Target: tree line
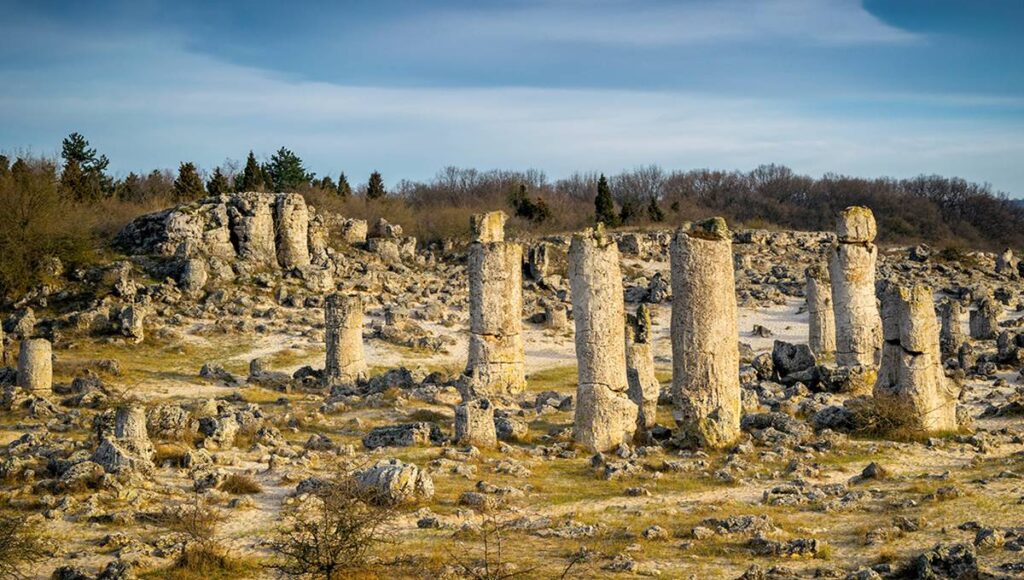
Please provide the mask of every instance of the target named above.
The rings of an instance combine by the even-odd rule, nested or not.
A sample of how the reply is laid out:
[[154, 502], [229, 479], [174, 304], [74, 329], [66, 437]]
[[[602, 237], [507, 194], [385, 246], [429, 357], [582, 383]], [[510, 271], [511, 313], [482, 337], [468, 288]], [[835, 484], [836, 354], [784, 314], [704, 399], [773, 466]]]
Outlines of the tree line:
[[701, 169], [667, 171], [653, 164], [615, 173], [579, 172], [552, 181], [540, 170], [510, 171], [447, 167], [428, 180], [399, 180], [389, 191], [380, 172], [374, 171], [364, 183], [353, 187], [345, 173], [318, 178], [294, 152], [283, 146], [261, 163], [250, 150], [244, 163], [229, 161], [206, 173], [192, 162], [181, 162], [177, 171], [156, 170], [115, 178], [109, 174], [109, 160], [79, 134], [74, 132], [63, 141], [59, 160], [25, 154], [13, 160], [0, 154], [0, 295], [10, 297], [47, 280], [55, 257], [68, 266], [93, 260], [125, 224], [139, 215], [208, 196], [238, 191], [300, 191], [317, 208], [371, 221], [381, 217], [403, 225], [408, 233], [426, 241], [467, 234], [470, 214], [502, 208], [510, 214], [512, 231], [540, 234], [574, 231], [601, 221], [609, 227], [667, 227], [709, 216], [724, 216], [732, 226], [805, 230], [833, 230], [835, 216], [844, 206], [865, 205], [875, 211], [881, 242], [995, 250], [1024, 248], [1024, 208], [1002, 192], [961, 178], [925, 175], [907, 179], [854, 177], [829, 173], [819, 177], [801, 175], [782, 165], [763, 165], [749, 171]]

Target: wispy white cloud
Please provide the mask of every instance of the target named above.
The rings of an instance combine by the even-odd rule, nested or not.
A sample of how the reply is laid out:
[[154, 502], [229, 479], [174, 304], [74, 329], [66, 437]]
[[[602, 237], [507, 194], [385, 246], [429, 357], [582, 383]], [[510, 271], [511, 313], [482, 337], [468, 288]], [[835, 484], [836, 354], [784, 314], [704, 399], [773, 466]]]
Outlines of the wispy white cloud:
[[[923, 173], [957, 174], [1024, 194], [1024, 170], [1017, 161], [1024, 157], [1024, 123], [1020, 119], [922, 118], [849, 119], [798, 99], [738, 98], [709, 93], [515, 87], [483, 88], [390, 88], [303, 81], [221, 61], [185, 50], [175, 38], [146, 32], [144, 42], [127, 38], [121, 46], [95, 48], [85, 59], [65, 62], [60, 69], [9, 71], [0, 87], [0, 149], [27, 146], [49, 152], [70, 130], [82, 131], [123, 171], [173, 166], [180, 160], [193, 160], [208, 168], [229, 156], [241, 157], [250, 149], [265, 155], [284, 144], [299, 153], [318, 172], [361, 174], [380, 168], [388, 179], [427, 177], [444, 165], [543, 169], [556, 176], [576, 170], [616, 170], [648, 162], [674, 168], [706, 167], [747, 168], [769, 162], [782, 162], [801, 172], [907, 176]], [[963, 106], [983, 109], [991, 103], [984, 94], [962, 99]]]
[[648, 46], [793, 41], [824, 45], [879, 44], [901, 44], [923, 41], [923, 36], [887, 24], [865, 9], [860, 0], [698, 0], [694, 2], [669, 2], [646, 0], [608, 0], [592, 2], [569, 0], [544, 0], [511, 3], [502, 9], [476, 8], [438, 12], [426, 24], [421, 20], [408, 24], [407, 29], [430, 30], [438, 38], [483, 38], [493, 40], [541, 41]]

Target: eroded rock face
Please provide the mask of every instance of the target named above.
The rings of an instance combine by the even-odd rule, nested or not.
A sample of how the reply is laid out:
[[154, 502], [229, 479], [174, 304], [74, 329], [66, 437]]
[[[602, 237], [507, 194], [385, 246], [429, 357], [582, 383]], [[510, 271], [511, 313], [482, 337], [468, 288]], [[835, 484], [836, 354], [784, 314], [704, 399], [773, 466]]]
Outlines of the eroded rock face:
[[574, 439], [590, 451], [607, 451], [632, 439], [635, 432], [638, 413], [637, 405], [629, 399], [626, 369], [623, 292], [617, 247], [600, 226], [573, 236], [569, 251], [569, 274], [576, 333], [575, 341], [578, 369], [577, 397], [574, 421]]
[[884, 340], [881, 364], [874, 390], [874, 398], [879, 412], [907, 427], [927, 432], [957, 430], [956, 403], [960, 389], [954, 381], [946, 377], [942, 368], [938, 324], [935, 314], [931, 289], [923, 285], [908, 287], [888, 284], [882, 294], [882, 311]]
[[971, 338], [982, 340], [994, 339], [999, 334], [999, 326], [998, 322], [1002, 309], [997, 300], [991, 296], [987, 296], [981, 299], [976, 309], [971, 311], [969, 317], [969, 329]]
[[734, 443], [740, 432], [741, 396], [740, 389], [737, 314], [732, 253], [731, 235], [723, 219], [715, 218], [694, 225], [689, 231], [677, 231], [671, 247], [672, 292], [673, 296], [671, 327], [673, 358], [673, 387], [674, 415], [679, 428], [679, 442], [684, 445], [718, 448]]
[[482, 448], [493, 448], [497, 446], [497, 435], [494, 417], [494, 407], [488, 399], [478, 399], [464, 402], [455, 408], [455, 441], [462, 445], [471, 445]]
[[485, 397], [521, 393], [526, 387], [524, 365], [525, 355], [522, 332], [522, 249], [519, 244], [504, 241], [503, 225], [506, 218], [502, 211], [473, 216], [471, 223], [476, 239], [470, 247], [467, 267], [469, 278], [470, 335], [466, 374], [474, 392], [468, 395]]
[[808, 345], [816, 356], [832, 355], [836, 348], [836, 332], [831, 285], [828, 269], [820, 265], [810, 266], [805, 272], [806, 282], [805, 291], [809, 322]]
[[245, 192], [232, 196], [229, 206], [229, 215], [231, 219], [233, 237], [238, 258], [258, 266], [273, 267], [277, 265], [276, 239], [274, 217], [274, 199], [272, 194]]
[[17, 378], [18, 386], [28, 391], [45, 396], [52, 393], [52, 350], [50, 342], [45, 339], [30, 339], [22, 341], [19, 354]]
[[311, 264], [308, 233], [309, 227], [309, 212], [304, 199], [300, 194], [292, 193], [278, 194], [275, 206], [276, 248], [278, 263], [285, 270], [306, 268]]
[[149, 472], [154, 468], [152, 460], [154, 450], [147, 433], [147, 420], [145, 410], [140, 406], [122, 406], [117, 409], [115, 416], [114, 431], [112, 436], [104, 436], [99, 446], [93, 456], [92, 461], [102, 466], [107, 473], [122, 474], [130, 471]]
[[829, 267], [836, 332], [836, 363], [846, 366], [864, 365], [869, 366], [876, 364], [877, 354], [881, 344], [881, 325], [875, 295], [875, 275], [878, 250], [873, 241], [877, 231], [874, 216], [869, 208], [856, 206], [846, 208], [837, 219], [837, 242], [832, 250]]
[[326, 359], [324, 379], [328, 385], [351, 384], [366, 377], [367, 365], [365, 360], [362, 329], [363, 325], [363, 304], [360, 296], [335, 293], [325, 298], [325, 325]]
[[657, 404], [660, 393], [660, 384], [655, 375], [650, 309], [645, 303], [637, 307], [636, 314], [627, 320], [625, 331], [626, 339], [626, 355], [628, 390], [628, 396], [638, 407], [638, 417], [637, 424], [638, 432], [647, 433], [656, 423]]
[[434, 490], [433, 483], [429, 475], [414, 464], [404, 463], [397, 459], [381, 460], [371, 467], [355, 474], [356, 481], [365, 488], [373, 491], [381, 502], [394, 504], [419, 501], [428, 499], [433, 496]]
[[958, 353], [961, 346], [966, 341], [963, 329], [965, 317], [965, 310], [960, 302], [946, 299], [940, 305], [939, 310], [941, 318], [940, 344], [943, 357], [949, 357], [954, 356]]

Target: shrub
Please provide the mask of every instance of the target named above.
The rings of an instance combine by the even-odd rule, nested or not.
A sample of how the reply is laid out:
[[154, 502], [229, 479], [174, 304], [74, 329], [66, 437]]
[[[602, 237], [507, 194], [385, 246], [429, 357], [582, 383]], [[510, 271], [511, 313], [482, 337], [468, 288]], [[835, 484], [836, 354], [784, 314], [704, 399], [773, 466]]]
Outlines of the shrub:
[[366, 569], [375, 550], [383, 544], [392, 542], [391, 524], [397, 513], [394, 507], [379, 501], [376, 493], [359, 485], [350, 471], [346, 471], [314, 492], [314, 497], [298, 510], [287, 515], [288, 524], [270, 544], [270, 549], [277, 558], [269, 567], [289, 577], [342, 578], [345, 574]]
[[240, 474], [230, 474], [219, 486], [220, 491], [234, 495], [252, 495], [261, 493], [263, 489], [261, 485], [255, 479], [248, 475]]
[[44, 540], [37, 526], [22, 517], [8, 517], [0, 514], [0, 577], [17, 579], [29, 577], [26, 567], [45, 556], [44, 549]]

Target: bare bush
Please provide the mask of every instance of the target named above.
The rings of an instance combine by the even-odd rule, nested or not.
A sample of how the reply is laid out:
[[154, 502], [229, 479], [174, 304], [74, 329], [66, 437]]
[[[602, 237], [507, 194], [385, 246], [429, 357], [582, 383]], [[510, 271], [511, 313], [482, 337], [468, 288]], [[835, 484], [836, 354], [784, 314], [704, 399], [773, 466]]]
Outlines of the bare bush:
[[379, 500], [377, 493], [358, 484], [351, 469], [323, 484], [313, 493], [313, 497], [297, 510], [287, 515], [288, 523], [270, 544], [270, 549], [278, 558], [269, 566], [288, 577], [333, 579], [347, 577], [352, 572], [366, 569], [375, 550], [380, 546], [394, 541], [390, 534], [392, 522], [397, 513], [394, 506]]
[[9, 517], [0, 515], [0, 577], [18, 579], [31, 577], [28, 571], [29, 565], [45, 556], [45, 543], [38, 526], [22, 517]]
[[219, 490], [234, 495], [252, 495], [262, 493], [263, 489], [259, 482], [249, 475], [241, 474], [229, 474], [219, 486]]

